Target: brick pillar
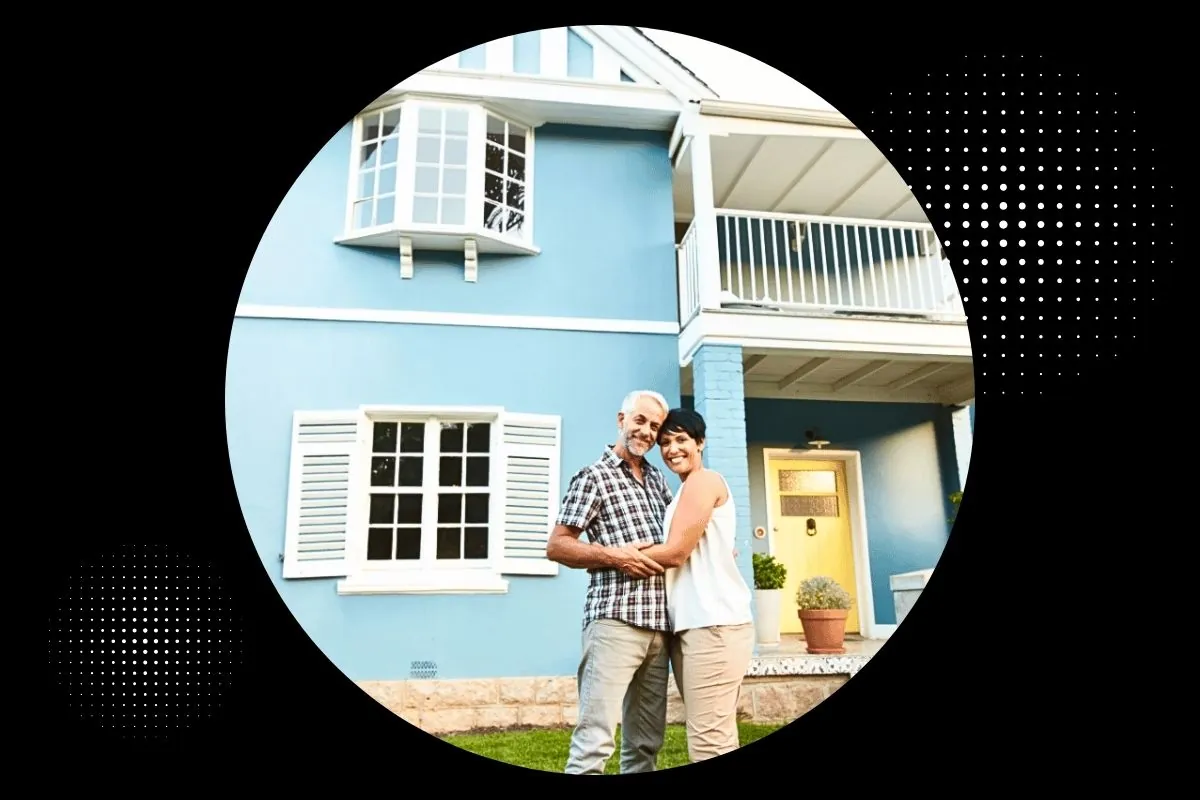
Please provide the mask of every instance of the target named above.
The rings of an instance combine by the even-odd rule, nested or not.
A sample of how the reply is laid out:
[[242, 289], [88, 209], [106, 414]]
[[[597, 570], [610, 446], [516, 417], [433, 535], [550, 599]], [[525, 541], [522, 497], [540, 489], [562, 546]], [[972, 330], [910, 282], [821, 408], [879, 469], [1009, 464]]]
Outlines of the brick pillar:
[[739, 566], [748, 586], [753, 590], [753, 573], [751, 551], [752, 536], [742, 361], [742, 348], [734, 345], [702, 345], [692, 360], [694, 408], [704, 419], [707, 427], [704, 465], [721, 473], [729, 484], [737, 510], [737, 545]]

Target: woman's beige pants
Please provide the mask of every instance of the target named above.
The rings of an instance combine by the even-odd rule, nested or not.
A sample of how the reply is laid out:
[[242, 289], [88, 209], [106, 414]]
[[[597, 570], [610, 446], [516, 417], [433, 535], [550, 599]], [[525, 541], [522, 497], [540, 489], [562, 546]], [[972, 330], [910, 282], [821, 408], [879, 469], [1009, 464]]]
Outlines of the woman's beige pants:
[[675, 634], [671, 649], [671, 664], [677, 686], [685, 707], [687, 740], [690, 760], [696, 762], [712, 758], [739, 748], [739, 738], [736, 714], [742, 682], [753, 654], [755, 633], [753, 623], [692, 629]]

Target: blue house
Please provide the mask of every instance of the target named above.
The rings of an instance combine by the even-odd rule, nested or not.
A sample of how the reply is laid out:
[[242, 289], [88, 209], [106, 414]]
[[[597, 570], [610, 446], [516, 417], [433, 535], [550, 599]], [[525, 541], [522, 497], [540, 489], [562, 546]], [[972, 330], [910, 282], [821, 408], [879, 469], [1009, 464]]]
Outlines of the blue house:
[[835, 577], [856, 599], [847, 630], [867, 640], [886, 638], [897, 623], [890, 578], [935, 566], [948, 535], [949, 495], [964, 484], [971, 443], [972, 357], [961, 300], [933, 229], [902, 178], [864, 134], [838, 114], [721, 101], [707, 85], [635, 27], [577, 26], [522, 33], [456, 54], [399, 84], [344, 127], [299, 176], [265, 232], [246, 278], [232, 331], [226, 389], [230, 461], [247, 526], [268, 574], [303, 628], [339, 668], [399, 714], [431, 731], [518, 724], [569, 724], [586, 574], [548, 562], [543, 551], [567, 480], [613, 441], [620, 401], [632, 389], [647, 388], [702, 411], [709, 423], [708, 464], [729, 476], [741, 512], [739, 558], [749, 581], [751, 552], [773, 552], [790, 570], [778, 626], [785, 635], [801, 631], [792, 599], [797, 581], [817, 573]]

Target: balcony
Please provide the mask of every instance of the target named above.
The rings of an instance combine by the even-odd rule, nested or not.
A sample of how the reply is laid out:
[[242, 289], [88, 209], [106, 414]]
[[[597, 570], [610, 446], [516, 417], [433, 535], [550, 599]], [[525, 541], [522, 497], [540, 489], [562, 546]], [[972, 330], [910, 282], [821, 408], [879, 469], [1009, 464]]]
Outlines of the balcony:
[[747, 396], [958, 404], [973, 397], [972, 350], [962, 298], [939, 241], [919, 202], [882, 152], [846, 120], [783, 109], [705, 103], [684, 114], [673, 137], [681, 372], [687, 390], [692, 357], [705, 344], [741, 347]]
[[677, 249], [678, 260], [681, 362], [686, 368], [694, 351], [703, 343], [738, 343], [747, 355], [746, 372], [755, 367], [755, 385], [747, 384], [747, 396], [910, 402], [958, 402], [973, 395], [970, 346], [963, 304], [948, 262], [943, 257], [931, 224], [859, 220], [792, 214], [717, 209], [715, 253], [704, 259], [695, 220], [688, 226]]
[[716, 276], [702, 271], [696, 222], [690, 223], [678, 247], [680, 323], [685, 328], [701, 311], [702, 285], [719, 280], [719, 309], [807, 316], [838, 316], [966, 324], [964, 310], [950, 267], [942, 256], [937, 238], [930, 224], [843, 219], [805, 215], [721, 209], [715, 212], [717, 240]]

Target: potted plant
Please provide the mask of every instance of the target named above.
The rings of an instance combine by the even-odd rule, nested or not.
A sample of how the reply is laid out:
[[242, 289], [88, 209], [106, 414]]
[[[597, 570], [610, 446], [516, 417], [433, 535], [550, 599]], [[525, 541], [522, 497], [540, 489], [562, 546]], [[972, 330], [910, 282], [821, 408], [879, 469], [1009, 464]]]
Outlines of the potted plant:
[[841, 654], [845, 652], [844, 646], [845, 624], [852, 601], [850, 594], [831, 578], [824, 576], [815, 576], [801, 582], [796, 595], [798, 613], [805, 636], [807, 652], [811, 654]]
[[782, 604], [781, 597], [787, 574], [786, 567], [772, 556], [761, 553], [754, 553], [752, 559], [755, 590], [755, 622], [757, 642], [764, 645], [778, 644], [780, 640], [780, 616]]

